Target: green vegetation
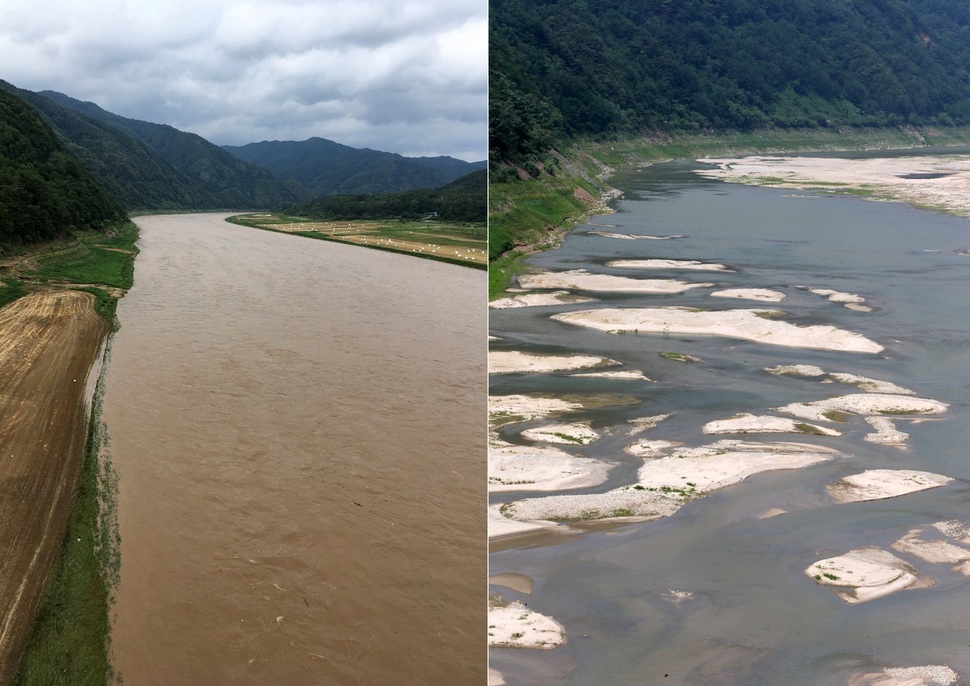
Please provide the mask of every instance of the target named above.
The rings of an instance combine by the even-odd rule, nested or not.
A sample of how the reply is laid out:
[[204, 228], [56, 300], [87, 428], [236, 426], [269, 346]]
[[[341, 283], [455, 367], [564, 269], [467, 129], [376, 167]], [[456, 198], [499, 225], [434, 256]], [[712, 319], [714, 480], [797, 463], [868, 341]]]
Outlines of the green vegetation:
[[283, 211], [288, 214], [327, 220], [385, 219], [417, 220], [430, 216], [447, 221], [470, 222], [487, 222], [488, 179], [486, 170], [473, 172], [439, 188], [372, 195], [328, 195], [304, 204], [288, 207]]
[[812, 435], [826, 435], [824, 431], [817, 427], [813, 425], [805, 423], [795, 423], [794, 428], [801, 433]]
[[843, 423], [847, 422], [850, 416], [848, 413], [842, 411], [836, 410], [828, 410], [823, 412], [823, 416], [827, 419], [834, 422]]
[[102, 229], [109, 223], [121, 220], [125, 216], [122, 208], [79, 163], [67, 153], [55, 134], [27, 104], [0, 88], [0, 254], [9, 252], [11, 248], [67, 235], [72, 231]]
[[693, 356], [684, 353], [672, 352], [660, 352], [660, 356], [669, 360], [683, 362], [689, 364], [699, 362], [699, 359]]

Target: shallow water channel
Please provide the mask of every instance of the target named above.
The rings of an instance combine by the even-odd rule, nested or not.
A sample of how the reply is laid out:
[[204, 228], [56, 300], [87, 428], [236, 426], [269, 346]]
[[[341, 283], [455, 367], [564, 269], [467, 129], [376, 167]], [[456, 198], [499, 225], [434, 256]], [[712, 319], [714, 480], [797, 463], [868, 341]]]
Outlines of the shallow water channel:
[[485, 274], [481, 271], [362, 248], [239, 227], [223, 222], [223, 214], [142, 217], [134, 287], [120, 303], [104, 402], [110, 458], [119, 475], [118, 507], [122, 565], [111, 639], [113, 663], [127, 684], [367, 684], [484, 683], [485, 591], [484, 540]]
[[[490, 394], [625, 395], [628, 403], [569, 415], [571, 420], [587, 420], [605, 436], [586, 447], [566, 446], [565, 451], [616, 463], [607, 484], [574, 492], [600, 492], [634, 481], [641, 459], [625, 453], [632, 418], [671, 413], [671, 417], [641, 436], [698, 446], [734, 436], [702, 436], [701, 425], [742, 412], [765, 415], [778, 406], [859, 391], [851, 386], [764, 372], [778, 364], [805, 364], [892, 382], [950, 405], [947, 413], [923, 422], [896, 422], [910, 437], [903, 448], [863, 441], [871, 429], [858, 415], [840, 426], [843, 437], [772, 435], [740, 438], [807, 442], [837, 448], [846, 457], [799, 470], [764, 473], [690, 503], [672, 517], [651, 522], [589, 529], [580, 535], [548, 535], [496, 542], [490, 557], [490, 574], [522, 573], [536, 581], [531, 595], [496, 585], [492, 590], [562, 623], [568, 642], [550, 651], [492, 649], [491, 663], [510, 684], [835, 685], [886, 667], [946, 664], [970, 680], [970, 580], [945, 565], [907, 558], [936, 584], [856, 605], [846, 603], [802, 572], [812, 562], [875, 544], [885, 549], [912, 529], [928, 529], [922, 538], [941, 538], [930, 525], [942, 520], [970, 521], [970, 407], [970, 318], [967, 309], [970, 257], [958, 253], [970, 247], [970, 221], [894, 204], [829, 194], [749, 187], [704, 179], [693, 173], [700, 163], [679, 160], [614, 177], [611, 182], [625, 192], [617, 214], [597, 217], [574, 231], [559, 249], [533, 257], [528, 263], [541, 270], [578, 269], [638, 278], [673, 278], [717, 284], [676, 295], [588, 293], [602, 302], [492, 311], [492, 350], [593, 354], [615, 359], [655, 381], [579, 378], [564, 374], [493, 376]], [[667, 335], [611, 335], [550, 320], [553, 313], [600, 307], [651, 307], [670, 305], [720, 309], [760, 307], [785, 310], [787, 322], [830, 325], [860, 333], [886, 347], [880, 354], [803, 350], [714, 337]], [[890, 499], [838, 505], [827, 498], [824, 485], [867, 468], [930, 470], [956, 479], [945, 487]], [[708, 261], [726, 264], [736, 272], [642, 271], [606, 267], [607, 260], [647, 258]], [[711, 290], [730, 287], [770, 288], [787, 295], [777, 304], [711, 298]], [[808, 291], [806, 286], [862, 295], [873, 312], [853, 311]], [[590, 232], [679, 237], [667, 240], [622, 240]], [[693, 355], [701, 362], [689, 365], [660, 356], [666, 350]], [[493, 495], [493, 503], [543, 495], [525, 492]], [[692, 593], [692, 599], [674, 600], [669, 591]], [[786, 514], [761, 518], [774, 507]]]

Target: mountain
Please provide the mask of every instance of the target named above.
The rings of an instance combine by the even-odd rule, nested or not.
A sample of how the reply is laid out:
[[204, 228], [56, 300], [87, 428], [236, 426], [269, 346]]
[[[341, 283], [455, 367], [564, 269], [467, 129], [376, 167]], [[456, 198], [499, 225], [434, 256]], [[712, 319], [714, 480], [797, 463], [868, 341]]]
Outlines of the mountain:
[[637, 135], [647, 132], [748, 131], [769, 128], [831, 128], [843, 126], [946, 126], [970, 124], [970, 6], [963, 0], [662, 0], [651, 2], [616, 2], [612, 0], [490, 0], [490, 154], [495, 160], [530, 156], [537, 140], [565, 137]]
[[101, 229], [108, 223], [124, 219], [126, 215], [122, 207], [86, 169], [80, 162], [69, 154], [52, 129], [29, 104], [0, 87], [0, 249], [8, 245], [36, 242], [62, 235], [72, 229]]
[[242, 159], [270, 170], [277, 178], [295, 181], [310, 189], [315, 195], [360, 194], [377, 194], [416, 189], [439, 187], [473, 171], [485, 168], [486, 162], [469, 163], [450, 157], [430, 157], [408, 158], [397, 154], [349, 147], [326, 139], [315, 137], [304, 141], [267, 141], [240, 146], [224, 146], [225, 150]]
[[487, 218], [488, 181], [486, 169], [480, 169], [438, 188], [372, 195], [331, 195], [318, 198], [308, 203], [286, 209], [287, 213], [314, 218], [347, 220], [364, 218], [369, 219], [400, 218], [412, 219], [425, 217], [428, 212], [436, 212], [439, 219], [450, 221], [475, 222], [485, 222]]

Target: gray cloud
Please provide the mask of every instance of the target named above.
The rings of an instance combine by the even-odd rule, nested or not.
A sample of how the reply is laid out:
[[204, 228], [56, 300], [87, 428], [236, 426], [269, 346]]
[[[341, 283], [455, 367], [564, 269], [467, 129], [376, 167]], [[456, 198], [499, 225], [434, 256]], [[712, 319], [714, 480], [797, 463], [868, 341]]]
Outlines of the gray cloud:
[[300, 140], [316, 135], [349, 145], [416, 155], [448, 154], [468, 160], [486, 158], [487, 0], [282, 0], [245, 2], [241, 0], [86, 0], [48, 0], [38, 4], [4, 3], [0, 7], [0, 52], [4, 57], [0, 78], [30, 90], [57, 90], [125, 116], [173, 125], [221, 144], [240, 144], [262, 140]]

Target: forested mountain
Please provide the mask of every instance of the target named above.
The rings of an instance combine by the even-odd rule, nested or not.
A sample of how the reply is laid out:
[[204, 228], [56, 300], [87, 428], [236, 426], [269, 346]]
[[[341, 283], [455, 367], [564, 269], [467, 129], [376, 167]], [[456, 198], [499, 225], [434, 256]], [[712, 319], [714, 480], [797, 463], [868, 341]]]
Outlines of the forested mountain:
[[440, 188], [414, 190], [397, 193], [370, 195], [334, 195], [321, 197], [309, 203], [287, 209], [288, 213], [307, 217], [325, 219], [376, 219], [393, 218], [414, 219], [421, 218], [433, 212], [442, 220], [472, 222], [485, 222], [487, 218], [487, 204], [488, 184], [487, 171], [483, 169], [466, 175]]
[[[267, 170], [239, 159], [197, 135], [180, 131], [170, 126], [126, 118], [106, 111], [93, 103], [80, 101], [65, 95], [51, 91], [44, 91], [39, 94], [54, 104], [81, 114], [87, 119], [130, 134], [154, 150], [163, 161], [190, 181], [195, 195], [200, 191], [207, 200], [205, 205], [181, 205], [200, 209], [215, 208], [269, 208], [306, 199], [312, 195], [297, 184], [278, 180]], [[82, 148], [91, 145], [91, 138], [71, 138], [78, 132], [73, 128], [60, 133]], [[120, 164], [110, 164], [105, 171], [124, 180], [123, 160], [119, 159]]]
[[416, 189], [439, 187], [475, 170], [485, 168], [485, 162], [471, 163], [449, 157], [430, 157], [408, 158], [397, 154], [366, 149], [357, 149], [315, 136], [305, 141], [267, 141], [240, 146], [223, 146], [226, 150], [242, 159], [270, 170], [277, 178], [293, 180], [310, 189], [314, 195], [361, 194], [380, 194]]
[[54, 132], [29, 105], [0, 87], [0, 253], [5, 246], [39, 241], [62, 235], [72, 229], [100, 229], [110, 222], [124, 219], [126, 215], [122, 207], [83, 166], [80, 162], [67, 153]]
[[652, 0], [648, 2], [617, 2], [613, 0], [490, 0], [490, 157], [495, 160], [527, 157], [557, 136], [635, 134], [654, 131], [749, 130], [768, 128], [856, 126], [946, 125], [970, 123], [970, 5], [963, 0]]

